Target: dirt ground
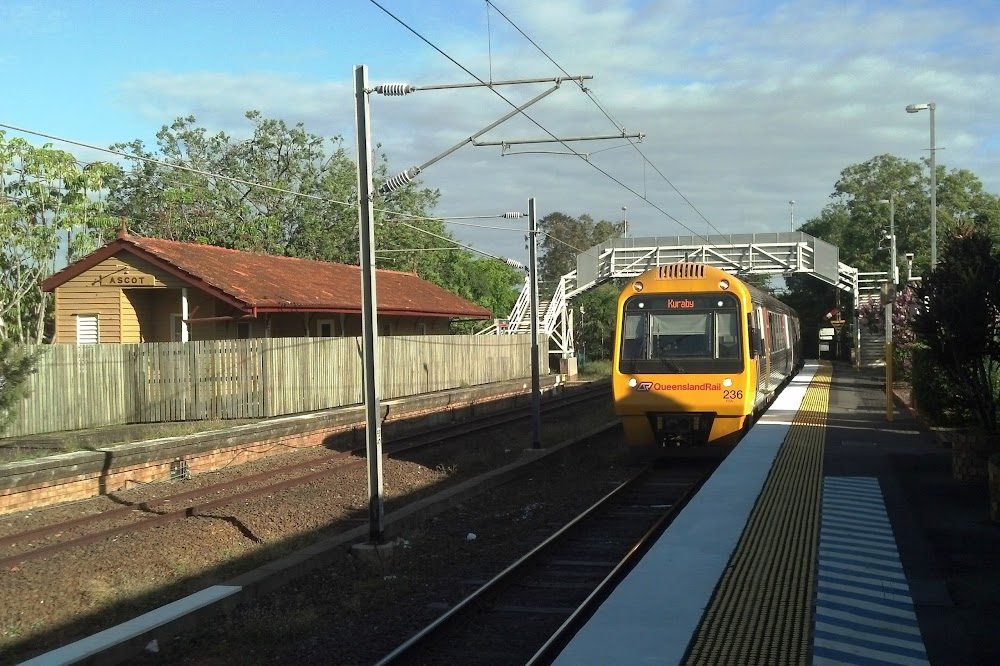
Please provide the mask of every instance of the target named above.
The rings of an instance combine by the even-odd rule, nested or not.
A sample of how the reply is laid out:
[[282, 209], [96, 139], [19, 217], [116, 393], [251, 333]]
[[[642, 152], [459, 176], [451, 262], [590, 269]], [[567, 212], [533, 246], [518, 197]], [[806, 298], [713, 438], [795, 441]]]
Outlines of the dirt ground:
[[[200, 516], [11, 567], [0, 576], [0, 663], [11, 663], [102, 629], [287, 554], [325, 535], [366, 523], [368, 515], [367, 473], [363, 467], [353, 474], [255, 498]], [[338, 635], [340, 664], [373, 657], [373, 644], [389, 650], [401, 628], [385, 634], [385, 624], [370, 625], [373, 617], [394, 617], [408, 627], [429, 617], [429, 594], [445, 601], [460, 592], [443, 593], [432, 581], [458, 581], [446, 572], [460, 572], [464, 562], [505, 566], [517, 552], [588, 497], [579, 479], [583, 475], [601, 491], [622, 474], [614, 461], [623, 451], [618, 444], [582, 455], [580, 460], [529, 481], [514, 495], [497, 494], [452, 510], [448, 518], [434, 521], [403, 539], [390, 562], [373, 570], [345, 555], [342, 565], [312, 576], [220, 625], [223, 633], [203, 639], [180, 639], [176, 645], [165, 645], [157, 660], [190, 663], [231, 663], [237, 653], [243, 663], [273, 663], [274, 650], [299, 650], [299, 635]], [[444, 458], [427, 455], [418, 461], [386, 460], [383, 469], [386, 512], [518, 458], [528, 446], [523, 422], [486, 436], [480, 434]], [[177, 482], [154, 484], [100, 498], [0, 517], [0, 536], [115, 507], [260, 472], [299, 460], [315, 459], [319, 465], [328, 451], [313, 447]], [[545, 417], [543, 433], [557, 442], [613, 420], [609, 399]], [[237, 643], [221, 643], [220, 635], [235, 635]], [[455, 584], [467, 592], [468, 582]]]

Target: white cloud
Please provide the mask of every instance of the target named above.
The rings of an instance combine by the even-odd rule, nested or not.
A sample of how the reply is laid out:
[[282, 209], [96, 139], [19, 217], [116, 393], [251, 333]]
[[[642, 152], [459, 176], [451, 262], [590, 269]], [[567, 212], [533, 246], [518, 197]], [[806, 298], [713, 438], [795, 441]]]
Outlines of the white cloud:
[[[423, 184], [442, 190], [441, 215], [469, 215], [525, 208], [528, 197], [537, 197], [542, 215], [554, 210], [616, 220], [628, 206], [631, 234], [685, 234], [689, 231], [641, 199], [642, 195], [699, 234], [707, 228], [699, 212], [722, 232], [787, 230], [790, 199], [795, 199], [797, 223], [820, 213], [842, 168], [885, 152], [918, 160], [928, 149], [928, 114], [908, 115], [902, 109], [910, 102], [937, 101], [938, 164], [973, 170], [992, 192], [1000, 192], [996, 89], [1000, 89], [996, 17], [977, 15], [974, 7], [929, 4], [873, 7], [862, 2], [739, 3], [725, 0], [660, 2], [578, 0], [503, 2], [502, 10], [569, 74], [593, 74], [587, 85], [614, 120], [647, 136], [638, 146], [653, 164], [648, 166], [631, 146], [607, 151], [612, 142], [570, 144], [575, 151], [592, 154], [590, 164], [574, 157], [547, 155], [500, 155], [500, 149], [466, 146], [425, 170]], [[176, 116], [194, 114], [203, 125], [232, 132], [247, 130], [243, 112], [253, 108], [321, 134], [343, 134], [349, 147], [354, 145], [353, 86], [346, 63], [329, 70], [343, 73], [323, 82], [279, 73], [163, 72], [134, 76], [122, 85], [118, 104], [136, 110], [157, 127]], [[372, 96], [373, 140], [382, 143], [395, 171], [425, 162], [507, 113], [511, 107], [489, 90], [422, 91], [401, 99]], [[450, 26], [443, 17], [423, 18], [408, 3], [398, 2], [393, 11], [478, 76], [496, 79], [559, 75], [561, 71], [498, 16], [492, 16], [489, 45], [484, 26]], [[370, 53], [351, 53], [350, 61], [372, 62], [371, 83], [405, 80], [418, 85], [469, 81], [471, 77], [386, 18], [396, 59], [383, 61], [375, 42]], [[526, 112], [560, 137], [615, 132], [600, 108], [567, 82], [562, 89]], [[546, 133], [524, 119], [513, 119], [484, 136], [483, 140], [540, 138]], [[455, 229], [459, 235], [520, 253], [519, 234]], [[507, 98], [520, 104], [545, 87], [540, 84], [496, 88]], [[605, 170], [637, 193], [633, 194], [593, 168]], [[693, 210], [657, 172], [657, 168], [698, 210]], [[537, 150], [566, 150], [547, 143]]]

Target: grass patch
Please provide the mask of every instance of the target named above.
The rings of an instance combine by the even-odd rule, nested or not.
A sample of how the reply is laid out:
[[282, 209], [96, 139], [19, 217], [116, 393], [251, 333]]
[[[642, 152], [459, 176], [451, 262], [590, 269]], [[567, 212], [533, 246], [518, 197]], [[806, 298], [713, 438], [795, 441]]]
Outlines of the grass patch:
[[590, 380], [595, 380], [609, 378], [611, 375], [611, 370], [612, 362], [609, 360], [602, 360], [600, 361], [588, 361], [580, 365], [578, 369], [578, 374], [581, 379]]

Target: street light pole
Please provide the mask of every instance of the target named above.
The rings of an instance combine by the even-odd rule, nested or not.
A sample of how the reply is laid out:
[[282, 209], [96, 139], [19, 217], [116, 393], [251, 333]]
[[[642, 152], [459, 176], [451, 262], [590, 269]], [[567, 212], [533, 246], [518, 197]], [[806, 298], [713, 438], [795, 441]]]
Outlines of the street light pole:
[[906, 109], [907, 113], [916, 113], [925, 109], [929, 110], [930, 128], [930, 153], [931, 189], [930, 193], [931, 211], [931, 270], [935, 269], [937, 261], [936, 222], [936, 158], [935, 135], [935, 114], [936, 106], [934, 102], [907, 105]]
[[790, 199], [789, 203], [790, 207], [790, 231], [794, 231], [794, 209], [795, 201]]
[[627, 238], [627, 207], [622, 205], [623, 217], [623, 238]]

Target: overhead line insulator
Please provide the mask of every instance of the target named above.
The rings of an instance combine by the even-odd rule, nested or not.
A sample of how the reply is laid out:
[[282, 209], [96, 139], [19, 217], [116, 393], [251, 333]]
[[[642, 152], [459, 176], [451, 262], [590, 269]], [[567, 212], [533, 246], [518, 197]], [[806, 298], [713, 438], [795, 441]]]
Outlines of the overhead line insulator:
[[413, 92], [417, 89], [413, 85], [404, 83], [389, 83], [385, 84], [379, 84], [373, 88], [374, 92], [387, 96], [402, 96]]
[[396, 175], [386, 180], [379, 189], [379, 193], [383, 195], [390, 193], [404, 186], [420, 173], [419, 167], [411, 167], [411, 168]]

